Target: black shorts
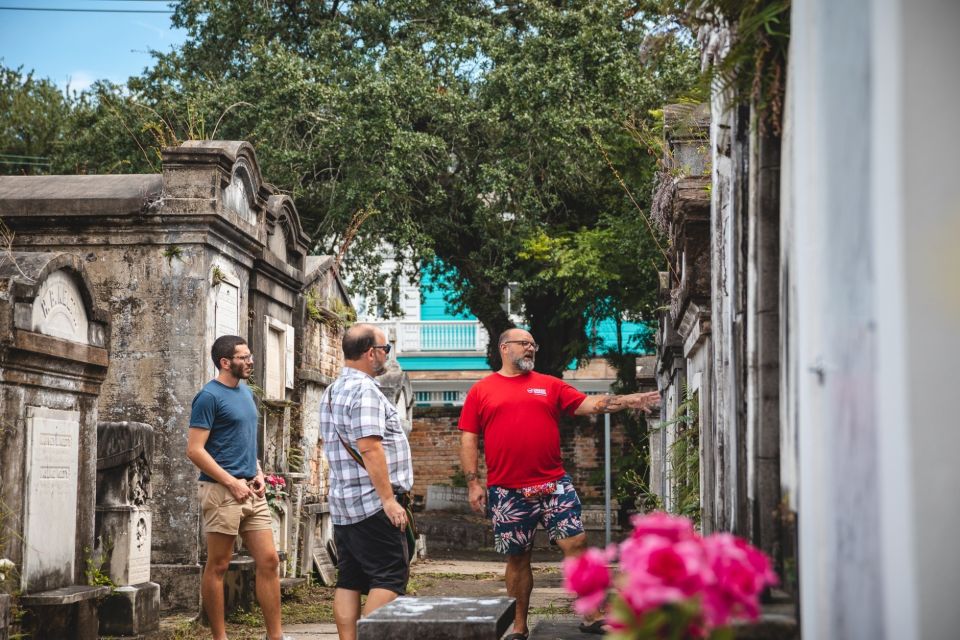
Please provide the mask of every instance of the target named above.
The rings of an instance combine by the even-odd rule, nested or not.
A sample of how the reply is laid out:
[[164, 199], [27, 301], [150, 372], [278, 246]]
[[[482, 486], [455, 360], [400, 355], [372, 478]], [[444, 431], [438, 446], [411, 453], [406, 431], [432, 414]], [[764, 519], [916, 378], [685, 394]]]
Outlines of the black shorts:
[[392, 525], [383, 510], [357, 523], [346, 525], [334, 525], [334, 537], [338, 560], [337, 564], [338, 574], [336, 587], [367, 594], [373, 588], [385, 589], [404, 596], [409, 576], [409, 568], [406, 537], [403, 531]]

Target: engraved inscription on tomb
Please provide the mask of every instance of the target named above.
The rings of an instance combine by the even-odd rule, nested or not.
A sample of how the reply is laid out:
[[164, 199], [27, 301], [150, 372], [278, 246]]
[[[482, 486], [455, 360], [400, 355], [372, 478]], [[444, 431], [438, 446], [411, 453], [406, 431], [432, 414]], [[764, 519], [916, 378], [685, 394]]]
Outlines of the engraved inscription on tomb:
[[73, 280], [64, 270], [51, 273], [42, 284], [33, 305], [32, 320], [32, 329], [36, 332], [88, 345], [88, 319], [81, 294]]

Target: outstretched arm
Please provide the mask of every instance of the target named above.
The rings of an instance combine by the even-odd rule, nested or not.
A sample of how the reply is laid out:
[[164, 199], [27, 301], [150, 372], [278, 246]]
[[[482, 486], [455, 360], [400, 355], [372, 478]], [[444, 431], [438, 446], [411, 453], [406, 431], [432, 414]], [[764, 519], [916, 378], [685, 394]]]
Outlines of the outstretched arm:
[[647, 412], [659, 406], [660, 402], [659, 390], [649, 392], [614, 396], [606, 395], [597, 395], [587, 396], [576, 410], [574, 415], [589, 415], [618, 412], [626, 408]]

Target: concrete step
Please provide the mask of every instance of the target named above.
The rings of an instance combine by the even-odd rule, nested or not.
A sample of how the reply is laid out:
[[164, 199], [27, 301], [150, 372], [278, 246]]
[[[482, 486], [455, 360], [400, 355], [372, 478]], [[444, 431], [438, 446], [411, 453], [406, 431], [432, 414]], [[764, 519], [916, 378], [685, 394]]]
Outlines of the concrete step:
[[287, 595], [300, 586], [306, 584], [308, 578], [304, 577], [285, 577], [280, 579], [281, 594]]

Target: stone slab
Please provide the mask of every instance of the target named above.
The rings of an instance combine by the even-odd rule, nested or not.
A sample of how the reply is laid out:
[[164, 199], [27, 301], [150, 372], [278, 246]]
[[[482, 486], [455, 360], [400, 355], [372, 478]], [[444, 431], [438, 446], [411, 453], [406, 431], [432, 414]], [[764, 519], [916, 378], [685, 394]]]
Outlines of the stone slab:
[[503, 597], [469, 598], [455, 597], [400, 597], [358, 622], [358, 640], [497, 640], [513, 622], [515, 608], [515, 599]]
[[45, 591], [71, 584], [73, 579], [76, 545], [79, 442], [80, 438], [80, 413], [35, 406], [26, 406], [27, 426], [26, 511], [23, 538], [23, 564], [21, 587], [24, 592]]
[[426, 494], [425, 507], [426, 511], [435, 511], [439, 510], [450, 511], [457, 511], [470, 514], [471, 510], [468, 499], [468, 491], [466, 487], [456, 487], [441, 485], [428, 485]]
[[38, 593], [20, 595], [19, 603], [24, 607], [45, 606], [53, 606], [68, 605], [104, 596], [110, 593], [110, 588], [106, 586], [74, 585]]
[[565, 617], [555, 619], [543, 620], [533, 625], [529, 636], [529, 640], [585, 640], [589, 638], [594, 638], [600, 636], [585, 634], [579, 630], [579, 626], [582, 622], [579, 618], [571, 616], [563, 616]]

